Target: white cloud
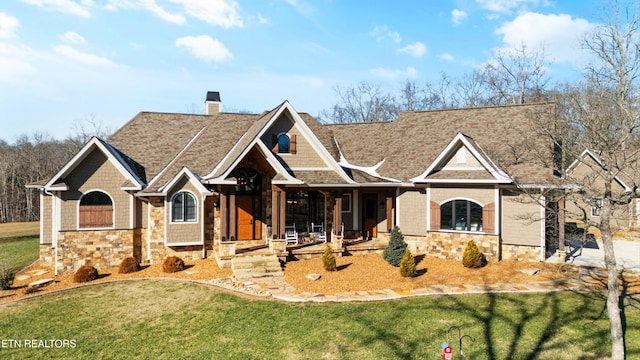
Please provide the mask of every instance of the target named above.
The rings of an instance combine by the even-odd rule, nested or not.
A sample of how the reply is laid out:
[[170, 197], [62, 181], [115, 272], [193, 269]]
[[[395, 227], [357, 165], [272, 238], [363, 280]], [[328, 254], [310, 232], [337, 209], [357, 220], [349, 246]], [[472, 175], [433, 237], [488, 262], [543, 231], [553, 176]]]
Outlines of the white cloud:
[[74, 15], [90, 19], [91, 15], [88, 9], [89, 6], [93, 5], [93, 2], [90, 0], [83, 0], [79, 3], [73, 0], [21, 0], [28, 4], [34, 5], [46, 10], [55, 11]]
[[208, 62], [223, 62], [233, 57], [232, 54], [221, 42], [216, 39], [214, 39], [207, 35], [201, 35], [199, 36], [190, 36], [178, 38], [175, 43], [176, 47], [184, 47], [196, 57]]
[[461, 23], [467, 18], [468, 14], [464, 11], [456, 9], [455, 9], [451, 12], [452, 18], [452, 22], [457, 25]]
[[183, 6], [186, 13], [194, 17], [204, 21], [210, 24], [220, 26], [225, 28], [238, 27], [242, 27], [243, 23], [239, 13], [239, 6], [237, 2], [233, 0], [170, 0], [171, 2], [179, 4]]
[[59, 36], [59, 39], [64, 42], [75, 44], [82, 44], [86, 43], [86, 40], [80, 35], [74, 32], [70, 31]]
[[398, 52], [411, 55], [412, 56], [417, 58], [421, 57], [425, 55], [427, 51], [427, 46], [420, 42], [415, 42], [415, 43], [407, 45], [404, 47], [397, 50]]
[[36, 61], [37, 61], [38, 54], [29, 47], [22, 45], [12, 45], [0, 43], [0, 78], [6, 81], [22, 82], [22, 76], [34, 74], [37, 72], [36, 68], [30, 63]]
[[476, 0], [477, 3], [483, 8], [490, 11], [499, 12], [507, 12], [514, 8], [521, 6], [525, 6], [529, 4], [539, 4], [542, 0]]
[[399, 79], [417, 78], [417, 70], [412, 67], [408, 67], [404, 70], [394, 70], [382, 68], [375, 68], [370, 70], [370, 73], [375, 76], [391, 81], [395, 81]]
[[441, 59], [445, 61], [453, 61], [454, 59], [453, 55], [452, 55], [449, 53], [444, 53], [439, 56], [440, 58]]
[[301, 14], [306, 17], [309, 17], [315, 10], [311, 3], [305, 0], [283, 0], [287, 3], [293, 7]]
[[182, 24], [186, 21], [185, 17], [181, 14], [177, 14], [171, 13], [167, 11], [156, 3], [155, 0], [140, 0], [140, 3], [143, 8], [151, 12], [151, 13], [168, 22], [176, 24]]
[[17, 37], [15, 32], [19, 25], [18, 19], [3, 12], [0, 12], [0, 39]]
[[115, 64], [109, 59], [92, 54], [80, 51], [70, 46], [64, 45], [54, 46], [54, 51], [59, 54], [73, 61], [78, 62], [89, 65], [102, 66], [115, 66]]
[[390, 30], [387, 25], [383, 25], [377, 26], [368, 34], [376, 39], [377, 42], [380, 42], [388, 38], [389, 39], [396, 43], [400, 43], [402, 39], [399, 33]]
[[586, 55], [581, 48], [582, 37], [595, 26], [584, 19], [573, 19], [570, 15], [562, 14], [552, 14], [546, 15], [530, 12], [519, 15], [512, 21], [504, 23], [496, 30], [497, 34], [502, 35], [505, 48], [519, 48], [524, 43], [531, 51], [543, 52], [548, 61], [567, 62], [579, 65], [583, 62]]

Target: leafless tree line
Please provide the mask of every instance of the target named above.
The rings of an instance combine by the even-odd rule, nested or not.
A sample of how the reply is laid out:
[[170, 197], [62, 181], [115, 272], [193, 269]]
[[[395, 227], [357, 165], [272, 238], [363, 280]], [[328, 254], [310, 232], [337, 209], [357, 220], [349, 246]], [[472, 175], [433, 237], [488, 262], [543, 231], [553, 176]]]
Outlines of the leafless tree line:
[[90, 118], [84, 123], [76, 123], [74, 130], [75, 135], [63, 140], [57, 140], [45, 133], [36, 133], [32, 135], [21, 135], [12, 144], [0, 139], [0, 223], [39, 220], [39, 194], [37, 189], [29, 188], [25, 185], [39, 183], [47, 180], [51, 177], [68, 161], [72, 158], [92, 135], [105, 137], [109, 131], [102, 128], [94, 119]]

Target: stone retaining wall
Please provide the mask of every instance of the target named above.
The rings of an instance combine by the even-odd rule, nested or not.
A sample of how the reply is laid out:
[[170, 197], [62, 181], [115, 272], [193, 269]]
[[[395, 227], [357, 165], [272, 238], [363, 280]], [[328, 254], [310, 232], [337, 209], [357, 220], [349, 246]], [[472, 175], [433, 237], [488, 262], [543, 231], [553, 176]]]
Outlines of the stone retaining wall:
[[539, 247], [519, 245], [512, 245], [502, 244], [502, 259], [504, 260], [511, 259], [521, 261], [540, 261], [540, 249]]
[[437, 232], [429, 232], [426, 237], [410, 236], [405, 236], [405, 241], [408, 243], [408, 247], [413, 254], [424, 254], [440, 258], [456, 260], [462, 260], [465, 246], [470, 240], [474, 240], [480, 251], [486, 257], [487, 261], [491, 262], [500, 260], [500, 243], [499, 236], [495, 235], [459, 233]]

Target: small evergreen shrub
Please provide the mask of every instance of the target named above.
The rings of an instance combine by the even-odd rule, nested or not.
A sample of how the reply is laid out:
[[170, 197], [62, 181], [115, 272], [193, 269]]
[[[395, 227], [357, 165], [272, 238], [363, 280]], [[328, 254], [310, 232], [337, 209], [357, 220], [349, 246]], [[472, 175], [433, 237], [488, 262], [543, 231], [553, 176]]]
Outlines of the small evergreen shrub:
[[325, 247], [323, 255], [323, 261], [324, 269], [327, 271], [335, 271], [337, 270], [336, 261], [335, 257], [330, 246], [327, 244]]
[[404, 237], [397, 225], [392, 230], [390, 234], [390, 240], [388, 245], [384, 250], [383, 255], [383, 259], [392, 265], [398, 267], [404, 255], [407, 248], [407, 244], [404, 240]]
[[8, 265], [8, 261], [4, 255], [0, 259], [0, 290], [9, 290], [13, 283], [15, 275], [14, 271], [11, 270]]
[[134, 257], [128, 257], [124, 259], [123, 259], [119, 266], [119, 273], [124, 274], [136, 272], [140, 270], [140, 264], [138, 260]]
[[400, 263], [400, 273], [402, 277], [412, 277], [416, 276], [416, 264], [415, 259], [409, 249], [407, 249]]
[[486, 261], [483, 255], [479, 250], [477, 246], [473, 240], [470, 240], [465, 247], [462, 261], [464, 266], [468, 268], [478, 268], [482, 267], [486, 265]]
[[166, 273], [171, 273], [181, 271], [185, 269], [185, 265], [183, 260], [181, 258], [174, 256], [170, 256], [165, 259], [165, 260], [163, 264], [163, 271]]
[[82, 283], [91, 281], [97, 279], [99, 274], [98, 273], [97, 269], [92, 266], [88, 265], [84, 265], [79, 268], [74, 275], [73, 280], [76, 283]]

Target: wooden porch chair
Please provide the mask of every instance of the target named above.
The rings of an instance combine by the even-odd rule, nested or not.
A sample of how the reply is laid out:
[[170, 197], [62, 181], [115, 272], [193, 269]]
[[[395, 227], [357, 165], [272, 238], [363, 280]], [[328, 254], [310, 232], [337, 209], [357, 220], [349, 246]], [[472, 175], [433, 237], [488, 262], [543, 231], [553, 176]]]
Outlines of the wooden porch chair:
[[314, 243], [320, 242], [325, 243], [327, 242], [327, 237], [324, 228], [323, 224], [316, 225], [312, 223], [311, 228], [312, 226], [312, 234]]
[[299, 237], [294, 224], [291, 225], [285, 225], [285, 238], [286, 244], [291, 244], [289, 243], [298, 244], [299, 242]]

